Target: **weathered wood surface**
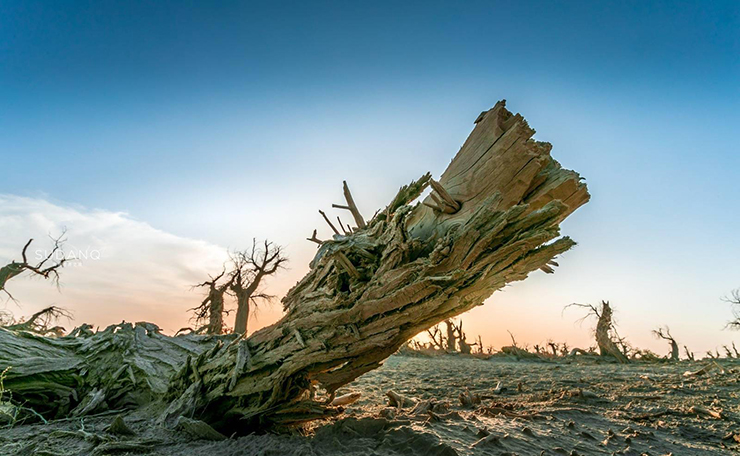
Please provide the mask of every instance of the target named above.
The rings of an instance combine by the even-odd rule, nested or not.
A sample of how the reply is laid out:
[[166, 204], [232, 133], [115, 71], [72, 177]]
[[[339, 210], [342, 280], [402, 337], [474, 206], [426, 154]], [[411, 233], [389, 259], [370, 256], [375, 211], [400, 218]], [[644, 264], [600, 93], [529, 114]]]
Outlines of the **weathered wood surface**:
[[[579, 174], [562, 168], [550, 155], [551, 145], [530, 139], [535, 134], [520, 115], [512, 115], [501, 102], [478, 117], [473, 131], [438, 182], [432, 183], [430, 173], [402, 189], [388, 207], [368, 221], [362, 220], [351, 196], [346, 198], [357, 227], [347, 235], [335, 234], [330, 241], [311, 240], [320, 244], [309, 273], [290, 290], [283, 300], [285, 315], [280, 321], [247, 337], [214, 344], [213, 348], [188, 358], [196, 349], [179, 351], [177, 374], [173, 376], [164, 399], [170, 405], [160, 417], [162, 423], [172, 422], [182, 415], [198, 416], [223, 431], [249, 432], [260, 427], [293, 424], [340, 412], [331, 405], [335, 390], [374, 368], [416, 334], [483, 303], [494, 291], [539, 269], [552, 273], [553, 258], [571, 248], [575, 242], [559, 235], [559, 223], [590, 198]], [[47, 349], [38, 356], [54, 360], [63, 369], [79, 369], [77, 352], [93, 353], [95, 336], [88, 342], [64, 342], [76, 347], [36, 341]], [[17, 363], [13, 379], [20, 386], [23, 375], [42, 375], [45, 370], [34, 370], [0, 350], [0, 365]], [[114, 352], [118, 363], [138, 363], [129, 352]], [[410, 205], [431, 183], [434, 191], [420, 204]], [[87, 384], [103, 373], [88, 371], [78, 381]], [[150, 390], [158, 393], [164, 386], [160, 383]], [[78, 385], [61, 385], [76, 390]]]
[[161, 334], [156, 326], [150, 323], [123, 323], [95, 333], [87, 326], [76, 329], [68, 336], [57, 338], [44, 337], [25, 331], [16, 331], [0, 328], [0, 372], [8, 368], [3, 386], [10, 393], [2, 399], [10, 399], [49, 418], [84, 415], [107, 408], [115, 409], [144, 404], [162, 397], [168, 388], [170, 377], [191, 357], [196, 357], [216, 345], [217, 340], [233, 340], [235, 336], [223, 336], [216, 338], [205, 336], [191, 336], [169, 337]]
[[[419, 332], [483, 303], [494, 291], [542, 267], [575, 244], [571, 239], [559, 236], [558, 223], [589, 199], [586, 187], [577, 173], [562, 168], [550, 155], [551, 145], [532, 140], [533, 131], [520, 115], [512, 115], [501, 102], [480, 116], [472, 133], [438, 182], [449, 195], [428, 196], [424, 202], [439, 207], [448, 196], [460, 204], [455, 213], [422, 205], [408, 205], [430, 182], [429, 174], [402, 190], [388, 208], [348, 236], [337, 235], [320, 246], [309, 273], [288, 292], [283, 301], [286, 314], [280, 321], [224, 348], [188, 367], [173, 384], [172, 397], [182, 394], [200, 416], [217, 426], [242, 430], [278, 423], [293, 423], [336, 412], [328, 404], [334, 391], [364, 373], [379, 366], [382, 361]], [[316, 393], [329, 395], [324, 403]]]
[[608, 301], [602, 301], [600, 312], [596, 314], [598, 318], [595, 332], [595, 336], [601, 357], [602, 356], [612, 357], [621, 363], [625, 363], [629, 361], [626, 355], [621, 351], [612, 334], [614, 330], [613, 317], [613, 311]]

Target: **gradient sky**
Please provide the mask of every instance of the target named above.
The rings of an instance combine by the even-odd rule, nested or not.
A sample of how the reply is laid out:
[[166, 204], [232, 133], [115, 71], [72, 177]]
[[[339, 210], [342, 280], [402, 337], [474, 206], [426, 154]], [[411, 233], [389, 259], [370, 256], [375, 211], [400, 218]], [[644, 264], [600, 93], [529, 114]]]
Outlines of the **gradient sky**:
[[[21, 305], [6, 304], [19, 315], [55, 302], [73, 309], [77, 321], [102, 325], [127, 320], [152, 319], [171, 332], [187, 323], [186, 309], [198, 303], [200, 295], [188, 287], [219, 267], [226, 249], [248, 247], [252, 237], [269, 238], [287, 247], [291, 268], [268, 284], [279, 295], [303, 276], [316, 247], [304, 240], [316, 227], [325, 238], [329, 232], [316, 210], [341, 201], [341, 180], [347, 179], [366, 218], [391, 199], [398, 187], [428, 171], [438, 176], [468, 135], [479, 112], [503, 98], [537, 130], [536, 138], [554, 143], [553, 156], [586, 177], [593, 199], [563, 224], [563, 231], [580, 242], [552, 277], [539, 273], [498, 293], [464, 319], [470, 337], [481, 332], [485, 344], [505, 345], [510, 329], [520, 342], [538, 343], [550, 338], [581, 346], [590, 344], [589, 325], [574, 325], [578, 312], [560, 313], [565, 304], [608, 299], [616, 307], [620, 333], [637, 345], [665, 353], [667, 346], [651, 337], [650, 329], [668, 323], [675, 337], [699, 353], [740, 338], [740, 334], [722, 330], [732, 311], [720, 298], [740, 286], [740, 156], [735, 136], [740, 122], [740, 2], [265, 2], [2, 1], [0, 7], [0, 261], [14, 258], [28, 237], [42, 238], [66, 226], [74, 249], [100, 249], [104, 256], [64, 270], [62, 293], [34, 279], [18, 279], [11, 288]], [[276, 320], [281, 306], [265, 307], [249, 330]]]

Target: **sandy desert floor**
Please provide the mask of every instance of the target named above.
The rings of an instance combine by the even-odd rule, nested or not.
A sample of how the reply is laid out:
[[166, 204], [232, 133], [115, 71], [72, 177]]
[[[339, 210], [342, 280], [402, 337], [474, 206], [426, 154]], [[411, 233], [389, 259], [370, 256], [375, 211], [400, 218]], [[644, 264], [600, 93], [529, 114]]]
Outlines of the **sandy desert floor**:
[[[114, 414], [51, 423], [17, 426], [0, 430], [0, 455], [150, 454], [155, 455], [461, 455], [707, 455], [740, 453], [740, 361], [732, 360], [620, 365], [580, 361], [539, 362], [498, 359], [484, 360], [457, 356], [425, 357], [393, 356], [379, 369], [362, 377], [339, 393], [359, 391], [363, 397], [348, 407], [341, 420], [318, 424], [307, 435], [251, 435], [218, 441], [190, 440], [186, 433], [161, 429], [151, 425], [139, 411], [122, 415], [134, 436], [112, 436], [105, 431], [114, 418]], [[406, 408], [388, 407], [387, 391], [393, 391], [413, 401]], [[458, 396], [466, 391], [481, 397], [481, 403], [463, 408]]]

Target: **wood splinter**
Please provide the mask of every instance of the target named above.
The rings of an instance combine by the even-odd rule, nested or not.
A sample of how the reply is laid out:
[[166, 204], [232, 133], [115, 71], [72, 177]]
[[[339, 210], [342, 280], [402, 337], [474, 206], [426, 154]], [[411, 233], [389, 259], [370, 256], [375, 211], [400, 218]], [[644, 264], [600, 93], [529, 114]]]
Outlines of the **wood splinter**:
[[351, 234], [351, 229], [348, 224], [346, 229], [345, 227], [339, 216], [337, 216], [337, 220], [338, 222], [340, 227], [344, 233], [344, 235], [348, 235]]
[[343, 191], [347, 205], [332, 204], [332, 207], [336, 208], [349, 210], [353, 216], [358, 228], [365, 228], [366, 224], [354, 201], [346, 181], [343, 181]]
[[318, 212], [320, 213], [326, 222], [328, 224], [335, 234], [339, 235], [340, 234], [339, 232], [331, 222], [328, 218], [324, 211], [320, 210]]
[[297, 341], [301, 347], [305, 348], [305, 343], [298, 329], [294, 329], [293, 333]]
[[423, 205], [428, 207], [435, 211], [440, 212], [444, 212], [444, 209], [434, 204], [423, 201], [422, 203]]
[[305, 238], [308, 240], [318, 244], [319, 246], [323, 244], [323, 243], [324, 242], [317, 238], [317, 231], [316, 228], [313, 232], [312, 236], [309, 238]]
[[429, 207], [436, 211], [443, 213], [452, 214], [458, 211], [453, 207], [447, 204], [443, 201], [434, 193], [430, 193], [430, 197], [433, 199], [436, 204], [422, 202], [425, 206]]
[[549, 260], [546, 265], [544, 265], [539, 269], [548, 274], [552, 274], [556, 271], [554, 271], [554, 267], [558, 267], [559, 265], [556, 261], [552, 260]]
[[336, 252], [336, 256], [340, 263], [343, 267], [352, 277], [356, 279], [360, 278], [360, 274], [359, 272], [343, 252]]
[[357, 340], [361, 340], [361, 336], [358, 327], [354, 324], [350, 324], [349, 326], [350, 330], [353, 334], [353, 335]]
[[436, 205], [429, 203], [422, 203], [426, 206], [440, 212], [451, 214], [458, 212], [461, 207], [460, 203], [453, 198], [439, 182], [430, 178], [429, 182], [432, 187], [433, 191], [430, 196]]
[[334, 398], [330, 403], [331, 406], [342, 406], [349, 405], [355, 402], [361, 398], [361, 392], [352, 392], [347, 394], [340, 396]]

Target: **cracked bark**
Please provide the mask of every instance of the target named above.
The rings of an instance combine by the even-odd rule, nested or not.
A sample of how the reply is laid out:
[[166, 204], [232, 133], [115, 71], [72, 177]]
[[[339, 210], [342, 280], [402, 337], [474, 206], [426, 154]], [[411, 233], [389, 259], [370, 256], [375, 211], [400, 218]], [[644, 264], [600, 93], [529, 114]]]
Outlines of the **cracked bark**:
[[[352, 234], [323, 242], [311, 264], [311, 271], [289, 291], [283, 300], [285, 315], [278, 323], [260, 330], [246, 340], [251, 356], [251, 366], [234, 371], [237, 345], [225, 346], [193, 368], [182, 371], [170, 390], [171, 398], [181, 394], [197, 377], [203, 380], [194, 412], [220, 428], [251, 429], [255, 427], [297, 423], [339, 412], [328, 404], [335, 390], [374, 368], [416, 334], [483, 303], [497, 289], [512, 281], [521, 280], [575, 245], [568, 237], [559, 237], [558, 224], [590, 198], [578, 174], [562, 168], [550, 155], [551, 144], [531, 140], [534, 132], [520, 115], [512, 115], [501, 101], [492, 109], [481, 114], [471, 135], [438, 181], [459, 208], [452, 214], [423, 205], [408, 205], [431, 181], [428, 174], [402, 190], [390, 206]], [[326, 393], [326, 401], [316, 400], [315, 392]], [[238, 378], [229, 389], [225, 379]], [[446, 197], [437, 195], [436, 200], [451, 203]], [[436, 205], [431, 195], [423, 202]], [[296, 329], [303, 336], [300, 342], [294, 335]]]

